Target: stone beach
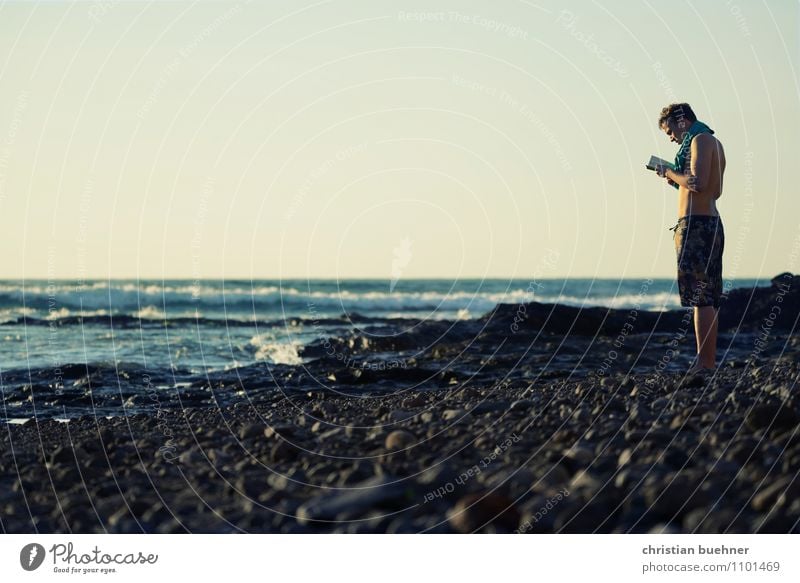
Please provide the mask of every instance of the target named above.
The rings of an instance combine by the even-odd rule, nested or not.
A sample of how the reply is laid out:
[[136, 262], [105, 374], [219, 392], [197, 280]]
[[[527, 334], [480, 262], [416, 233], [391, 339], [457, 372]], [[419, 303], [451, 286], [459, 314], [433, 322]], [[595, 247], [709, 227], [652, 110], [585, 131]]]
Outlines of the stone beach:
[[[46, 392], [45, 380], [32, 375], [23, 389], [3, 391], [5, 409], [35, 411], [38, 402], [72, 413], [69, 423], [50, 418], [6, 424], [0, 447], [0, 522], [5, 533], [332, 533], [680, 533], [800, 533], [800, 336], [797, 332], [800, 297], [800, 277], [781, 273], [768, 288], [730, 291], [722, 308], [716, 372], [686, 377], [694, 352], [694, 335], [685, 311], [652, 312], [539, 304], [501, 305], [479, 319], [454, 321], [364, 320], [354, 335], [322, 339], [303, 348], [306, 365], [256, 365], [200, 377], [102, 365], [66, 365], [63, 390]], [[140, 390], [146, 382], [178, 379], [173, 389], [150, 392]], [[3, 386], [17, 386], [23, 371], [3, 371]], [[142, 412], [125, 413], [135, 403]]]

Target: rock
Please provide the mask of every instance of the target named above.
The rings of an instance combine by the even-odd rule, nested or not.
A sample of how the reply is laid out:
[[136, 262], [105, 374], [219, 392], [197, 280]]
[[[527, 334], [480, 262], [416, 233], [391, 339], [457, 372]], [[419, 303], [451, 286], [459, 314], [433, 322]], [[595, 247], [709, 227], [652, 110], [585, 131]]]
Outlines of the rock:
[[621, 452], [618, 458], [617, 462], [617, 466], [621, 468], [622, 467], [629, 464], [634, 459], [635, 453], [633, 448], [627, 448]]
[[766, 384], [762, 389], [766, 394], [779, 399], [783, 402], [789, 401], [791, 399], [793, 392], [791, 387], [781, 382], [779, 382]]
[[239, 435], [240, 439], [248, 439], [258, 437], [264, 434], [265, 430], [263, 424], [248, 424], [240, 429]]
[[334, 427], [324, 432], [317, 435], [317, 439], [320, 441], [325, 441], [341, 435], [345, 433], [345, 429], [342, 427]]
[[420, 407], [424, 406], [427, 402], [425, 398], [421, 394], [417, 393], [406, 398], [402, 401], [402, 406], [407, 409], [412, 408]]
[[358, 460], [353, 462], [352, 466], [342, 471], [341, 476], [341, 485], [353, 486], [380, 473], [380, 468], [366, 460]]
[[178, 457], [178, 461], [182, 466], [204, 465], [208, 465], [209, 463], [205, 455], [196, 447], [192, 447], [183, 451]]
[[757, 454], [759, 441], [749, 436], [742, 436], [734, 442], [730, 444], [725, 455], [725, 458], [742, 465], [751, 461]]
[[405, 449], [414, 445], [417, 441], [416, 436], [411, 432], [403, 430], [395, 430], [388, 434], [385, 440], [385, 448], [391, 451]]
[[509, 408], [512, 411], [525, 411], [529, 410], [534, 407], [534, 402], [529, 399], [520, 399], [512, 402]]
[[652, 422], [655, 417], [646, 406], [641, 403], [635, 403], [631, 408], [629, 418], [639, 424], [648, 424]]
[[604, 481], [593, 473], [583, 470], [581, 470], [575, 474], [570, 482], [569, 491], [582, 489], [594, 492], [600, 490], [604, 485]]
[[576, 468], [579, 467], [588, 467], [595, 459], [594, 451], [588, 447], [575, 444], [570, 448], [562, 452], [562, 454], [567, 460], [571, 460]]
[[450, 525], [459, 533], [470, 533], [487, 530], [504, 533], [510, 533], [519, 526], [520, 515], [512, 500], [502, 495], [485, 491], [464, 495], [447, 514]]
[[266, 438], [270, 439], [278, 437], [288, 438], [294, 435], [298, 432], [298, 428], [292, 424], [274, 424], [276, 425], [271, 425], [266, 428], [263, 433]]
[[758, 491], [753, 498], [751, 504], [754, 510], [761, 512], [769, 511], [780, 500], [784, 502], [788, 499], [794, 499], [800, 496], [800, 478], [786, 476], [776, 480], [775, 482], [767, 484]]
[[798, 422], [798, 417], [796, 413], [778, 401], [755, 405], [750, 411], [745, 418], [745, 422], [747, 426], [754, 430], [769, 428], [778, 432], [794, 427]]
[[702, 479], [700, 473], [685, 471], [681, 471], [659, 476], [649, 476], [644, 491], [645, 500], [652, 510], [666, 518], [681, 517], [693, 510], [708, 505], [711, 501], [707, 491], [700, 487]]
[[589, 407], [585, 405], [580, 405], [582, 406], [575, 407], [570, 413], [573, 422], [580, 425], [587, 424], [591, 419], [591, 412]]
[[235, 483], [235, 486], [237, 490], [247, 496], [255, 499], [266, 489], [267, 483], [262, 473], [251, 471], [238, 477]]
[[50, 457], [50, 464], [54, 466], [65, 465], [76, 465], [76, 456], [81, 460], [81, 456], [70, 447], [66, 446], [62, 446], [57, 448]]
[[269, 487], [274, 490], [279, 491], [292, 491], [297, 489], [298, 485], [290, 480], [286, 475], [281, 474], [269, 473], [266, 480]]
[[565, 485], [570, 480], [571, 475], [562, 463], [550, 466], [536, 468], [534, 472], [535, 478], [531, 485], [531, 490], [535, 492], [546, 492], [553, 488], [559, 488]]
[[275, 463], [291, 461], [297, 459], [299, 453], [297, 448], [284, 440], [280, 440], [270, 449], [270, 460]]
[[679, 385], [681, 389], [698, 388], [702, 388], [708, 383], [709, 379], [705, 374], [691, 374], [682, 379]]
[[336, 407], [332, 403], [325, 401], [315, 403], [312, 409], [312, 414], [317, 417], [322, 417], [328, 419], [336, 413]]
[[417, 476], [417, 482], [424, 503], [446, 498], [456, 492], [457, 485], [456, 480], [460, 475], [459, 469], [452, 463], [448, 461], [435, 461], [428, 466], [422, 473]]
[[447, 409], [442, 414], [442, 419], [445, 421], [457, 421], [461, 419], [467, 413], [463, 410], [459, 409]]
[[390, 423], [397, 423], [405, 421], [414, 417], [416, 413], [412, 411], [400, 410], [396, 410], [389, 412], [386, 416], [386, 421]]
[[504, 412], [508, 410], [509, 406], [509, 403], [505, 401], [496, 401], [486, 400], [473, 407], [470, 412], [474, 415], [480, 415], [486, 413]]
[[370, 479], [355, 486], [351, 489], [318, 496], [301, 505], [297, 510], [297, 519], [300, 524], [307, 524], [312, 521], [327, 520], [333, 520], [340, 514], [345, 512], [351, 516], [361, 516], [369, 510], [379, 507], [387, 506], [409, 506], [415, 496], [406, 483], [388, 475]]

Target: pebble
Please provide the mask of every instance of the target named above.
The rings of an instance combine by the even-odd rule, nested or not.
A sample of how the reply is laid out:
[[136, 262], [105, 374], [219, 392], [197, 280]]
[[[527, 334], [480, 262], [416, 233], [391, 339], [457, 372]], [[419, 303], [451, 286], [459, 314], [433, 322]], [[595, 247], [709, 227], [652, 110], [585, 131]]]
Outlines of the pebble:
[[416, 436], [411, 432], [403, 430], [395, 430], [388, 434], [385, 440], [385, 446], [389, 451], [406, 449], [414, 445], [417, 441]]
[[466, 413], [464, 410], [458, 409], [447, 409], [442, 414], [442, 419], [445, 421], [457, 421], [464, 417]]
[[400, 502], [410, 501], [407, 491], [407, 485], [393, 477], [381, 476], [370, 479], [355, 486], [351, 489], [318, 496], [301, 505], [297, 510], [297, 521], [301, 524], [307, 524], [311, 521], [328, 520], [333, 520], [341, 513], [346, 512], [351, 516], [361, 516], [368, 511], [380, 505], [395, 501]]
[[520, 521], [520, 514], [511, 499], [505, 496], [490, 492], [482, 491], [463, 496], [448, 513], [448, 520], [453, 529], [461, 533], [470, 533], [483, 531], [509, 533], [518, 528]]
[[407, 420], [412, 418], [417, 414], [413, 411], [401, 410], [395, 410], [390, 412], [386, 416], [386, 421], [390, 423], [399, 423]]
[[298, 430], [297, 426], [290, 424], [278, 424], [274, 425], [270, 425], [263, 430], [263, 434], [266, 438], [271, 439], [277, 437], [287, 438], [296, 434]]
[[257, 437], [263, 435], [265, 431], [263, 424], [248, 424], [242, 428], [239, 433], [239, 437], [242, 439], [248, 439]]
[[299, 452], [297, 448], [284, 440], [280, 440], [270, 449], [270, 460], [277, 463], [281, 462], [292, 461], [298, 458]]

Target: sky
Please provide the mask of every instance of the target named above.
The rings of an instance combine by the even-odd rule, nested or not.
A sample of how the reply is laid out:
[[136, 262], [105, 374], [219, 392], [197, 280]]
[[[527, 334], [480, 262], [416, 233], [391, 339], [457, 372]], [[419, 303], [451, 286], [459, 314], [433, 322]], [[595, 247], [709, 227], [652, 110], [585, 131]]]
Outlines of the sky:
[[541, 0], [403, 2], [376, 0], [268, 1], [133, 1], [25, 2], [0, 0], [0, 230], [5, 244], [0, 278], [391, 278], [400, 273], [408, 278], [674, 277], [677, 270], [671, 228], [677, 220], [677, 192], [643, 166], [652, 154], [671, 160], [677, 149], [657, 126], [658, 113], [668, 102], [688, 102], [724, 145], [728, 164], [719, 209], [725, 229], [724, 278], [772, 277], [783, 271], [800, 272], [800, 200], [795, 182], [800, 148], [800, 3], [793, 1], [570, 2]]

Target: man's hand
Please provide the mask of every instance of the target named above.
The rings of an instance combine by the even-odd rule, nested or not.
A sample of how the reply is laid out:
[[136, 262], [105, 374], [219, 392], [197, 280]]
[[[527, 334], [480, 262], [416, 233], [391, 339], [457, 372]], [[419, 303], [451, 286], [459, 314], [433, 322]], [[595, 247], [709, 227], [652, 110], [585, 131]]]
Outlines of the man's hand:
[[668, 176], [668, 172], [672, 169], [667, 166], [663, 165], [656, 165], [655, 170], [658, 175], [665, 178], [670, 186], [675, 186], [677, 183]]

